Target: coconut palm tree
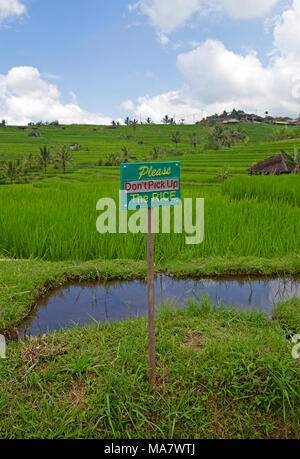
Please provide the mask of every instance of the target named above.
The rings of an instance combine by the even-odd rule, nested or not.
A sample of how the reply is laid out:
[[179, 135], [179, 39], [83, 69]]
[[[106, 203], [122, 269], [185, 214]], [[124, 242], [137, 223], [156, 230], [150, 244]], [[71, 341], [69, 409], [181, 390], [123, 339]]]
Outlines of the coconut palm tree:
[[62, 171], [64, 175], [66, 172], [66, 166], [72, 162], [73, 160], [73, 156], [72, 156], [68, 147], [69, 146], [64, 145], [59, 147], [59, 151], [58, 151], [54, 160], [55, 163], [60, 165], [62, 167]]
[[136, 130], [138, 125], [138, 121], [137, 119], [133, 119], [130, 123], [131, 127], [133, 128], [135, 137], [136, 137]]
[[106, 166], [118, 166], [122, 161], [119, 155], [120, 154], [111, 153], [107, 155], [106, 160], [104, 164]]
[[159, 147], [153, 147], [151, 151], [149, 152], [150, 160], [153, 161], [154, 161], [160, 158], [162, 155], [161, 151]]
[[198, 144], [200, 144], [200, 140], [197, 135], [198, 134], [194, 132], [193, 134], [192, 132], [192, 136], [191, 134], [189, 140], [190, 145], [192, 145], [196, 151], [196, 149]]
[[36, 160], [35, 156], [31, 153], [25, 158], [24, 163], [24, 169], [29, 170], [31, 170], [33, 167], [36, 161]]
[[46, 177], [47, 175], [47, 169], [52, 160], [51, 148], [49, 148], [45, 146], [41, 147], [40, 146], [40, 151], [38, 156], [37, 159], [41, 166], [44, 170], [45, 174]]
[[22, 171], [22, 165], [20, 160], [16, 160], [14, 161], [10, 161], [2, 163], [1, 168], [2, 172], [3, 171], [10, 182], [12, 184], [19, 178]]
[[176, 153], [178, 150], [178, 144], [182, 141], [181, 136], [179, 131], [177, 131], [171, 135], [171, 141], [176, 144]]
[[[128, 148], [125, 146], [124, 145], [121, 149], [121, 150], [123, 153], [122, 161], [125, 163], [128, 163], [132, 157], [132, 155]], [[119, 158], [120, 159], [121, 159], [120, 155]]]

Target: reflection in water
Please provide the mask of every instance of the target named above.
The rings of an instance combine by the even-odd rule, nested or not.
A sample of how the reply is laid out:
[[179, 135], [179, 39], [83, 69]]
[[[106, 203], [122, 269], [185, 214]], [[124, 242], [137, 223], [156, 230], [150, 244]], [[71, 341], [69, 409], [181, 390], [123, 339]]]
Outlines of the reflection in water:
[[[20, 337], [24, 334], [38, 335], [58, 329], [62, 326], [89, 324], [95, 320], [99, 322], [112, 322], [145, 315], [147, 314], [147, 282], [137, 281], [126, 282], [89, 283], [66, 286], [53, 292], [39, 302], [37, 311], [21, 326]], [[177, 307], [181, 307], [189, 297], [198, 297], [205, 294], [215, 303], [233, 306], [239, 309], [250, 310], [255, 307], [268, 313], [272, 313], [274, 303], [300, 296], [300, 279], [254, 279], [240, 278], [236, 280], [226, 279], [180, 280], [165, 276], [159, 276], [155, 281], [155, 300], [157, 307], [168, 300]]]

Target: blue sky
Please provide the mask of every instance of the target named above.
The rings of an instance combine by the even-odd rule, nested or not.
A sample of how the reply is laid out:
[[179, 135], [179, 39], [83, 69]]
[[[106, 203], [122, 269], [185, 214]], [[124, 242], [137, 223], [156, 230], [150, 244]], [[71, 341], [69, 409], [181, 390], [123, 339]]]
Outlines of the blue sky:
[[242, 108], [246, 110], [298, 116], [300, 111], [297, 88], [300, 71], [300, 33], [297, 26], [300, 19], [300, 0], [206, 0], [114, 0], [109, 2], [102, 0], [52, 0], [48, 2], [40, 0], [0, 0], [0, 36], [1, 44], [0, 77], [0, 116], [15, 124], [40, 119], [59, 119], [63, 122], [107, 122], [111, 119], [122, 119], [128, 115], [143, 119], [148, 116], [158, 122], [167, 113], [190, 122], [206, 114], [225, 109]]

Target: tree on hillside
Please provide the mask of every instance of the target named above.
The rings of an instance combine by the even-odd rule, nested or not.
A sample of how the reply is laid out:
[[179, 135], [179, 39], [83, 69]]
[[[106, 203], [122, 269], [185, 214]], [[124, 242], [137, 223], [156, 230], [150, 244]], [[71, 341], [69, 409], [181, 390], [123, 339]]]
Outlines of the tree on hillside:
[[22, 170], [22, 165], [20, 160], [12, 160], [14, 161], [9, 161], [2, 163], [0, 167], [2, 171], [3, 171], [7, 178], [10, 182], [12, 184], [20, 177]]
[[40, 151], [38, 157], [37, 155], [37, 159], [39, 163], [44, 170], [45, 174], [46, 177], [47, 175], [47, 169], [52, 160], [51, 148], [49, 148], [45, 146], [41, 147], [40, 146]]
[[123, 157], [120, 157], [120, 154], [119, 157], [122, 161], [122, 162], [126, 163], [130, 162], [131, 159], [135, 159], [132, 155], [132, 154], [129, 149], [125, 146], [124, 145], [121, 149], [122, 153], [123, 153]]
[[151, 118], [149, 116], [146, 120], [147, 125], [148, 124], [152, 124], [153, 122]]
[[27, 170], [31, 170], [33, 167], [36, 161], [36, 157], [31, 153], [25, 158], [24, 163], [24, 168]]
[[168, 115], [164, 115], [166, 116], [162, 119], [162, 121], [164, 124], [169, 124], [170, 123], [170, 119]]
[[208, 139], [207, 148], [217, 150], [223, 148], [229, 148], [235, 145], [242, 143], [246, 143], [250, 140], [245, 130], [240, 128], [236, 129], [226, 126], [220, 124], [216, 124], [213, 128], [210, 128], [208, 135]]
[[0, 128], [5, 128], [6, 126], [6, 120], [2, 120], [2, 122], [0, 124]]
[[124, 124], [128, 126], [130, 125], [131, 121], [129, 117], [126, 117], [125, 121], [124, 119]]
[[189, 140], [190, 145], [192, 145], [196, 151], [196, 149], [198, 144], [202, 143], [201, 142], [197, 135], [197, 132], [196, 134], [195, 132], [190, 135]]
[[134, 134], [136, 138], [136, 130], [138, 125], [138, 121], [139, 120], [135, 119], [131, 121], [130, 124], [134, 131]]
[[177, 131], [171, 135], [171, 141], [176, 144], [176, 153], [178, 150], [178, 144], [182, 141], [181, 136], [179, 131]]
[[62, 173], [65, 174], [66, 172], [66, 166], [72, 162], [73, 161], [73, 157], [70, 152], [69, 147], [65, 145], [61, 146], [60, 146], [54, 159], [54, 162], [55, 164], [59, 164], [62, 168]]
[[109, 154], [108, 154], [104, 163], [104, 166], [119, 166], [122, 161], [119, 155], [120, 154], [111, 153]]
[[149, 151], [149, 156], [151, 161], [154, 161], [160, 158], [162, 155], [161, 151], [159, 147], [154, 146], [150, 152]]

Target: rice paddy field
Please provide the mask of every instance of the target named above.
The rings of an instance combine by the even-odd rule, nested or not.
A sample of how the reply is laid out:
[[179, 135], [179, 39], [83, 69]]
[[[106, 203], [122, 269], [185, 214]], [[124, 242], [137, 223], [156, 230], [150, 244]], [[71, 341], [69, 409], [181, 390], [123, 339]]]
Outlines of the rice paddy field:
[[[105, 197], [118, 199], [120, 184], [120, 167], [103, 166], [108, 155], [119, 153], [125, 146], [136, 161], [149, 161], [152, 147], [160, 147], [162, 154], [156, 161], [181, 161], [182, 198], [205, 198], [205, 238], [201, 245], [185, 245], [185, 234], [155, 234], [155, 266], [157, 272], [168, 272], [176, 276], [235, 275], [300, 276], [300, 175], [248, 177], [247, 171], [254, 163], [284, 151], [291, 153], [296, 145], [300, 145], [300, 131], [294, 140], [272, 141], [273, 127], [268, 124], [243, 124], [249, 136], [248, 144], [216, 151], [205, 149], [209, 130], [202, 126], [139, 125], [135, 133], [131, 127], [79, 126], [41, 127], [41, 138], [28, 137], [29, 131], [22, 131], [15, 127], [0, 128], [0, 161], [22, 159], [30, 154], [37, 155], [41, 146], [81, 144], [81, 151], [71, 151], [74, 159], [65, 173], [51, 165], [45, 178], [43, 171], [33, 170], [17, 183], [10, 186], [0, 175], [0, 258], [13, 261], [0, 261], [0, 331], [8, 337], [32, 309], [37, 298], [52, 288], [69, 280], [146, 277], [146, 236], [142, 234], [99, 234], [96, 229], [98, 199]], [[0, 390], [0, 437], [7, 438], [185, 438], [192, 432], [193, 438], [299, 438], [299, 361], [291, 360], [288, 324], [299, 320], [299, 299], [280, 306], [273, 326], [256, 313], [252, 315], [216, 311], [214, 305], [191, 307], [179, 313], [167, 309], [158, 316], [160, 390], [154, 393], [145, 388], [147, 377], [147, 364], [142, 357], [132, 358], [146, 343], [142, 333], [146, 322], [139, 321], [64, 331], [43, 340], [9, 344], [7, 364], [0, 363], [0, 378], [8, 382]], [[102, 372], [91, 344], [94, 339], [101, 348], [104, 368]], [[188, 336], [202, 337], [198, 354], [188, 346]], [[137, 348], [129, 358], [129, 338], [135, 336]], [[196, 148], [190, 145], [189, 138], [195, 131], [200, 141]], [[177, 148], [170, 138], [177, 130], [182, 139]], [[93, 394], [96, 384], [104, 390], [96, 403]], [[37, 399], [41, 401], [44, 416], [36, 416]], [[156, 403], [163, 403], [163, 414], [155, 410]], [[84, 348], [76, 358], [79, 340]], [[221, 176], [224, 170], [231, 172], [226, 180]], [[189, 370], [182, 370], [185, 361], [190, 361]], [[203, 381], [197, 367], [203, 365]], [[284, 315], [285, 327], [278, 319]], [[133, 379], [130, 391], [124, 390]], [[213, 343], [213, 335], [218, 337], [217, 344]], [[46, 343], [45, 353], [38, 354]], [[250, 408], [247, 399], [254, 401]], [[112, 359], [112, 368], [106, 367]], [[267, 345], [262, 347], [265, 336]]]
[[[0, 252], [9, 258], [38, 258], [51, 261], [71, 260], [84, 261], [95, 259], [146, 259], [146, 239], [144, 235], [99, 235], [96, 230], [96, 221], [99, 214], [96, 210], [98, 199], [105, 197], [118, 198], [120, 175], [119, 167], [98, 166], [99, 161], [104, 161], [107, 155], [120, 152], [123, 145], [140, 161], [147, 159], [153, 147], [164, 148], [162, 160], [181, 160], [182, 198], [205, 198], [205, 240], [200, 246], [186, 246], [185, 235], [156, 235], [156, 261], [166, 261], [177, 257], [186, 260], [195, 258], [228, 257], [251, 257], [274, 258], [299, 255], [300, 241], [300, 176], [268, 177], [248, 177], [246, 171], [253, 163], [282, 150], [291, 151], [296, 141], [276, 142], [262, 142], [271, 136], [271, 126], [247, 124], [250, 144], [221, 151], [204, 151], [207, 129], [201, 126], [139, 126], [135, 135], [131, 127], [119, 127], [115, 129], [87, 126], [67, 126], [63, 128], [41, 128], [41, 138], [30, 138], [27, 133], [11, 127], [0, 131], [0, 146], [3, 159], [15, 159], [23, 157], [30, 153], [37, 155], [40, 145], [70, 144], [81, 144], [83, 151], [73, 152], [75, 161], [64, 176], [58, 169], [50, 168], [46, 179], [41, 173], [35, 175], [31, 183], [0, 186]], [[175, 129], [181, 133], [182, 141], [178, 148], [181, 156], [176, 156], [170, 138]], [[195, 131], [202, 142], [196, 149], [189, 144], [189, 136]], [[216, 175], [223, 168], [229, 168], [232, 177], [224, 181]], [[141, 139], [145, 144], [139, 145]]]

